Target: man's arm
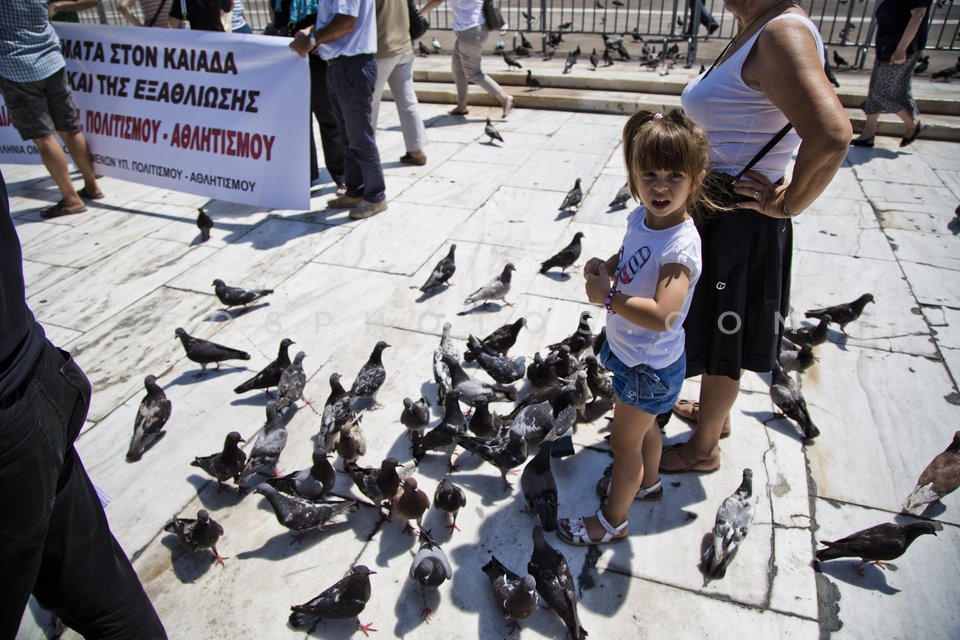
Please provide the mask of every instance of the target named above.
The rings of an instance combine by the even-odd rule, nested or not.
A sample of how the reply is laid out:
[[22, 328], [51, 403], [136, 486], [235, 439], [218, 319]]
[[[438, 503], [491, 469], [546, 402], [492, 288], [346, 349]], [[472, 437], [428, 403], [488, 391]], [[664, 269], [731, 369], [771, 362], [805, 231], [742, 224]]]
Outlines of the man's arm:
[[131, 9], [134, 0], [119, 0], [119, 9], [127, 23], [133, 26], [144, 26], [142, 22], [135, 16]]
[[289, 46], [293, 50], [302, 56], [309, 54], [317, 45], [334, 41], [352, 32], [356, 28], [357, 17], [343, 14], [337, 14], [330, 23], [318, 30], [313, 26], [302, 29], [296, 33], [294, 39]]
[[77, 12], [87, 10], [96, 6], [99, 0], [56, 0], [48, 4], [48, 15], [52, 16], [60, 12]]

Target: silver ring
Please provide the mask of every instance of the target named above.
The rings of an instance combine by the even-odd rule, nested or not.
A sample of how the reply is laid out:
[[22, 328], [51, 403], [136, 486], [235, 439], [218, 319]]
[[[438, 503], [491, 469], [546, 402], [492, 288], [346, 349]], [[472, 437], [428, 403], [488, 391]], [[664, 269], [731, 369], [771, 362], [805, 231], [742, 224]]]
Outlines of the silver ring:
[[759, 191], [755, 191], [755, 199], [759, 199], [760, 192]]

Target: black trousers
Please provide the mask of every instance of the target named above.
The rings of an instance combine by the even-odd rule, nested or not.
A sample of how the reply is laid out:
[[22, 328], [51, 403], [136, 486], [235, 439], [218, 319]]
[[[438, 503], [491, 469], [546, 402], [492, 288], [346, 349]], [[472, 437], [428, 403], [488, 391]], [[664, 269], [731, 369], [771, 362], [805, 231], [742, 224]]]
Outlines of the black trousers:
[[328, 93], [326, 75], [326, 65], [317, 55], [309, 54], [311, 101], [310, 144], [311, 182], [319, 177], [319, 165], [311, 118], [316, 117], [319, 127], [325, 166], [333, 181], [341, 184], [344, 173], [344, 146]]
[[84, 422], [89, 406], [91, 387], [85, 374], [66, 352], [47, 342], [28, 381], [11, 397], [0, 400], [0, 583], [3, 595], [0, 599], [0, 640], [14, 639], [31, 591], [41, 605], [85, 637], [104, 639], [166, 639], [165, 630], [122, 548], [112, 536], [102, 506], [73, 445]]

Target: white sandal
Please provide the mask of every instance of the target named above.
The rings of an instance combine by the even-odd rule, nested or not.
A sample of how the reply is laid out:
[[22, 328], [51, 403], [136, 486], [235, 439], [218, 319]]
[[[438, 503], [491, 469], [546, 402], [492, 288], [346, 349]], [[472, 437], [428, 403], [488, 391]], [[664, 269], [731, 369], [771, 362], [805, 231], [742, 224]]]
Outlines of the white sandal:
[[627, 520], [616, 527], [610, 524], [604, 516], [601, 509], [595, 514], [605, 533], [598, 541], [590, 538], [582, 517], [576, 519], [572, 521], [561, 520], [557, 529], [558, 537], [565, 542], [572, 545], [581, 546], [615, 543], [625, 540], [628, 535], [624, 532], [628, 526]]

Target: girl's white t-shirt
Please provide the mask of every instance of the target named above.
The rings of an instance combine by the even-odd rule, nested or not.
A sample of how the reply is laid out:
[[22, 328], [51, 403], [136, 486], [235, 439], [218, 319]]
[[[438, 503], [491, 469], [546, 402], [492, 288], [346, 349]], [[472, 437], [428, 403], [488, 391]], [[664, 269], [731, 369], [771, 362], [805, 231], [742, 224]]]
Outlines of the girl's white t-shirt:
[[645, 364], [657, 370], [674, 363], [684, 351], [684, 337], [683, 322], [689, 310], [695, 285], [701, 273], [701, 241], [693, 221], [688, 220], [663, 230], [650, 229], [645, 223], [646, 211], [644, 206], [640, 205], [628, 215], [627, 228], [620, 250], [616, 275], [616, 288], [625, 295], [654, 298], [662, 266], [669, 264], [679, 264], [690, 270], [690, 285], [679, 315], [668, 331], [658, 332], [641, 327], [617, 314], [607, 314], [607, 339], [614, 354], [628, 366]]

